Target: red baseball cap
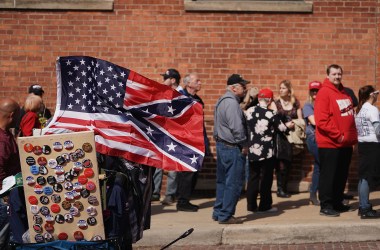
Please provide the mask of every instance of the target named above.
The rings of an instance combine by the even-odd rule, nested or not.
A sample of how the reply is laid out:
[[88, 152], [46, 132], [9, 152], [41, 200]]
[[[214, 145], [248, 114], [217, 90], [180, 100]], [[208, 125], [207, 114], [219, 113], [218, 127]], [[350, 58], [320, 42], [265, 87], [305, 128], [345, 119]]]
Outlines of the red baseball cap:
[[269, 90], [271, 89], [265, 88], [263, 89], [261, 89], [258, 94], [258, 98], [273, 98], [273, 91]]
[[309, 83], [309, 90], [313, 90], [314, 89], [318, 90], [321, 89], [322, 85], [322, 83], [318, 81], [313, 81]]

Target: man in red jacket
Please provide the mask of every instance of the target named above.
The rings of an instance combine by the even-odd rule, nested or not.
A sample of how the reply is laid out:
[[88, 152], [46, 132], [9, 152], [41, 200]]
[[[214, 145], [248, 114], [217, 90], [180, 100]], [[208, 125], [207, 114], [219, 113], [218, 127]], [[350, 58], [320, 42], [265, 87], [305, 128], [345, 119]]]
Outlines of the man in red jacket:
[[353, 147], [357, 142], [357, 133], [354, 118], [354, 112], [352, 100], [345, 90], [341, 82], [343, 71], [339, 65], [333, 64], [327, 68], [327, 76], [316, 98], [315, 105], [316, 137], [319, 153], [320, 165], [319, 197], [321, 206], [320, 215], [334, 217], [339, 216], [341, 212], [353, 211], [351, 207], [343, 204], [343, 195], [347, 179], [352, 155]]

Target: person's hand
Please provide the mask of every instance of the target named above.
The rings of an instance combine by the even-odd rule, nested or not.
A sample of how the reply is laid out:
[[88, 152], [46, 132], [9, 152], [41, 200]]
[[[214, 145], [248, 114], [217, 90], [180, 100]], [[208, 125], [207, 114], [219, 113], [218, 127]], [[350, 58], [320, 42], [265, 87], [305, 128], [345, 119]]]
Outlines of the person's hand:
[[293, 130], [295, 127], [295, 123], [292, 121], [290, 121], [284, 124], [291, 130]]
[[243, 147], [242, 150], [242, 154], [246, 156], [248, 153], [248, 147]]

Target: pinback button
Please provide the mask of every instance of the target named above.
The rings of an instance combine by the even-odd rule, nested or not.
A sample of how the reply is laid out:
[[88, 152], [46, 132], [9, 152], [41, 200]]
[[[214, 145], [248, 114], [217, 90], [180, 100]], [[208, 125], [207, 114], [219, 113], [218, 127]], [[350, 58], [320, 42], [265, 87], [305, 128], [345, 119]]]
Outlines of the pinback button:
[[37, 200], [36, 196], [29, 196], [28, 198], [29, 204], [33, 205], [37, 205], [38, 204], [38, 200]]
[[57, 175], [61, 175], [65, 173], [64, 168], [62, 166], [58, 165], [55, 169], [56, 176]]
[[35, 238], [36, 243], [41, 243], [45, 242], [44, 237], [40, 234], [36, 234], [34, 238]]
[[52, 202], [56, 203], [60, 203], [61, 201], [61, 199], [60, 195], [56, 194], [53, 194], [51, 198], [52, 200]]
[[86, 176], [82, 175], [78, 177], [78, 182], [83, 185], [87, 183], [88, 180]]
[[57, 152], [58, 152], [62, 151], [63, 147], [61, 143], [59, 142], [54, 142], [53, 145], [53, 150]]
[[79, 182], [75, 182], [77, 183], [74, 183], [74, 190], [80, 192], [83, 188], [82, 184], [79, 183]]
[[83, 150], [88, 153], [92, 151], [92, 145], [89, 143], [87, 142], [83, 144], [82, 147]]
[[[44, 233], [44, 237], [46, 241], [46, 242], [50, 242], [54, 241], [54, 238], [52, 234], [48, 233]], [[54, 227], [53, 230], [54, 232]]]
[[83, 158], [85, 156], [85, 152], [81, 149], [80, 148], [75, 150], [75, 155], [76, 153], [79, 158]]
[[64, 147], [66, 150], [70, 150], [73, 149], [74, 145], [72, 141], [68, 140], [64, 142]]
[[90, 216], [96, 216], [97, 215], [97, 211], [95, 207], [91, 206], [89, 206], [86, 210], [87, 214]]
[[87, 223], [91, 226], [93, 226], [97, 224], [97, 221], [95, 217], [90, 217], [87, 219]]
[[66, 213], [64, 216], [66, 222], [69, 223], [73, 222], [73, 220], [74, 220], [72, 215], [70, 213]]
[[39, 173], [42, 175], [46, 175], [48, 172], [48, 168], [47, 170], [46, 166], [42, 165], [40, 166], [39, 167]]
[[62, 185], [59, 183], [57, 183], [53, 185], [53, 190], [56, 192], [61, 192], [63, 189]]
[[47, 165], [51, 168], [53, 169], [57, 167], [58, 164], [57, 163], [56, 159], [49, 159]]
[[93, 237], [92, 236], [91, 241], [99, 241], [103, 240], [101, 236], [99, 235], [97, 235]]
[[47, 179], [48, 184], [53, 185], [56, 183], [57, 183], [56, 178], [53, 176], [48, 176]]
[[43, 220], [41, 216], [39, 215], [33, 215], [33, 220], [35, 224], [42, 224], [43, 222]]
[[34, 147], [33, 146], [31, 143], [27, 143], [24, 145], [24, 149], [27, 153], [31, 153], [32, 152]]
[[48, 186], [49, 187], [44, 187], [43, 190], [44, 194], [47, 195], [52, 195], [53, 194], [53, 190], [52, 187]]
[[32, 186], [36, 183], [35, 182], [34, 177], [30, 176], [28, 176], [27, 178], [26, 176], [26, 181], [27, 185]]
[[87, 169], [85, 169], [84, 172], [84, 176], [86, 176], [88, 178], [92, 178], [94, 176], [94, 172], [93, 169], [89, 168]]
[[75, 201], [73, 205], [74, 207], [78, 208], [79, 211], [83, 211], [84, 208], [82, 202], [78, 201]]
[[34, 186], [34, 192], [37, 194], [42, 194], [43, 193], [43, 189], [41, 185], [37, 184]]
[[68, 153], [64, 153], [61, 155], [65, 160], [65, 162], [69, 162], [70, 160], [69, 154]]
[[53, 213], [59, 213], [60, 211], [60, 206], [57, 204], [53, 204], [53, 206], [52, 204], [50, 208]]
[[93, 206], [99, 205], [98, 199], [93, 195], [92, 195], [88, 197], [88, 203], [91, 205], [95, 205]]
[[33, 149], [33, 153], [36, 155], [41, 155], [42, 153], [42, 147], [40, 146], [34, 146]]
[[66, 163], [66, 161], [64, 157], [62, 156], [57, 156], [56, 159], [58, 165], [62, 165]]
[[47, 159], [44, 157], [42, 156], [37, 159], [37, 163], [40, 165], [46, 166], [47, 163]]
[[74, 162], [73, 170], [77, 172], [80, 172], [83, 168], [82, 163], [80, 162]]
[[69, 211], [72, 216], [76, 216], [80, 213], [79, 212], [78, 208], [74, 207], [71, 207], [69, 210]]
[[65, 221], [65, 219], [63, 215], [59, 214], [58, 213], [55, 217], [55, 221], [60, 224], [63, 224]]
[[72, 192], [66, 192], [64, 195], [66, 201], [70, 201], [74, 200], [74, 196]]
[[73, 184], [70, 182], [65, 182], [64, 185], [65, 190], [71, 191], [73, 188]]
[[76, 231], [75, 230], [74, 235], [75, 240], [80, 241], [82, 241], [84, 238], [84, 236], [82, 232], [80, 231]]
[[77, 222], [77, 226], [81, 229], [83, 229], [81, 230], [87, 229], [88, 226], [86, 221], [84, 220], [80, 220]]
[[54, 217], [50, 214], [46, 215], [45, 218], [46, 222], [51, 224], [54, 223], [55, 220]]
[[94, 182], [90, 181], [88, 181], [88, 183], [86, 185], [86, 189], [90, 191], [91, 191], [95, 190], [96, 186]]
[[37, 233], [41, 233], [42, 231], [42, 226], [39, 224], [34, 224], [33, 226], [33, 230]]
[[71, 207], [71, 203], [68, 201], [66, 200], [62, 202], [62, 208], [66, 210], [69, 210]]
[[79, 199], [81, 197], [80, 192], [74, 191], [72, 191], [75, 199]]
[[39, 173], [39, 167], [37, 165], [34, 165], [30, 166], [30, 172], [34, 175], [38, 175]]
[[90, 159], [84, 159], [82, 162], [82, 166], [85, 168], [92, 168], [92, 163]]
[[45, 223], [44, 227], [47, 232], [53, 232], [54, 230], [54, 228], [53, 224], [49, 223]]
[[48, 155], [51, 153], [51, 149], [50, 146], [46, 145], [44, 145], [43, 144], [42, 149], [43, 154]]
[[82, 197], [82, 198], [86, 198], [89, 197], [90, 193], [87, 189], [84, 189], [80, 191], [80, 193]]
[[63, 232], [59, 234], [58, 237], [59, 240], [67, 240], [68, 238], [68, 237], [67, 233]]
[[26, 163], [30, 166], [34, 165], [36, 162], [34, 158], [35, 157], [29, 156], [26, 158]]
[[45, 195], [44, 195], [40, 197], [40, 202], [44, 205], [50, 204], [49, 203], [49, 198]]
[[65, 182], [65, 178], [64, 175], [56, 175], [55, 177], [57, 182], [60, 183], [64, 183]]
[[37, 183], [40, 185], [45, 185], [46, 184], [46, 180], [43, 176], [39, 176], [38, 178], [37, 176]]
[[80, 172], [77, 172], [73, 169], [72, 169], [69, 171], [71, 175], [75, 178], [76, 177], [78, 177], [79, 173]]
[[65, 180], [69, 182], [71, 182], [74, 178], [73, 174], [72, 176], [70, 172], [66, 172], [64, 175]]
[[34, 214], [38, 214], [39, 212], [39, 207], [36, 205], [31, 205], [30, 208], [31, 213]]
[[40, 209], [40, 213], [45, 216], [49, 215], [50, 213], [50, 211], [48, 207], [46, 206], [42, 206]]
[[79, 159], [78, 158], [77, 154], [73, 153], [69, 153], [70, 160], [73, 162], [75, 162]]

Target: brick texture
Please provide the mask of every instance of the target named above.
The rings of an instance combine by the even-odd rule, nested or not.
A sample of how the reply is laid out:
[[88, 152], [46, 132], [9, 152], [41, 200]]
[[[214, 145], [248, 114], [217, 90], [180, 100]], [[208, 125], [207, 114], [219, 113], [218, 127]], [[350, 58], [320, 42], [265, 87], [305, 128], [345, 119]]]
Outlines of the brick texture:
[[[0, 97], [11, 96], [23, 104], [29, 84], [37, 82], [44, 86], [46, 94], [44, 98], [48, 107], [54, 110], [56, 97], [55, 59], [59, 56], [76, 55], [86, 55], [101, 58], [134, 70], [154, 80], [161, 81], [160, 73], [171, 67], [177, 68], [183, 75], [188, 72], [198, 72], [203, 82], [202, 90], [199, 94], [205, 102], [205, 119], [207, 131], [212, 144], [212, 155], [206, 158], [200, 179], [215, 179], [215, 142], [211, 139], [213, 123], [213, 110], [216, 99], [225, 92], [226, 79], [231, 74], [237, 72], [253, 82], [250, 86], [268, 87], [278, 93], [278, 83], [284, 79], [290, 79], [302, 104], [307, 98], [307, 83], [312, 80], [324, 80], [326, 67], [332, 63], [341, 64], [344, 70], [344, 84], [357, 92], [360, 86], [367, 84], [377, 85], [379, 78], [379, 38], [377, 17], [379, 4], [376, 0], [359, 1], [355, 0], [315, 0], [313, 14], [241, 13], [185, 12], [183, 0], [115, 0], [114, 11], [110, 12], [84, 11], [18, 11], [0, 10], [0, 84], [1, 88]], [[306, 152], [295, 159], [291, 173], [293, 181], [311, 181], [312, 157]], [[357, 159], [355, 155], [349, 181], [354, 186], [356, 175], [355, 167]]]

